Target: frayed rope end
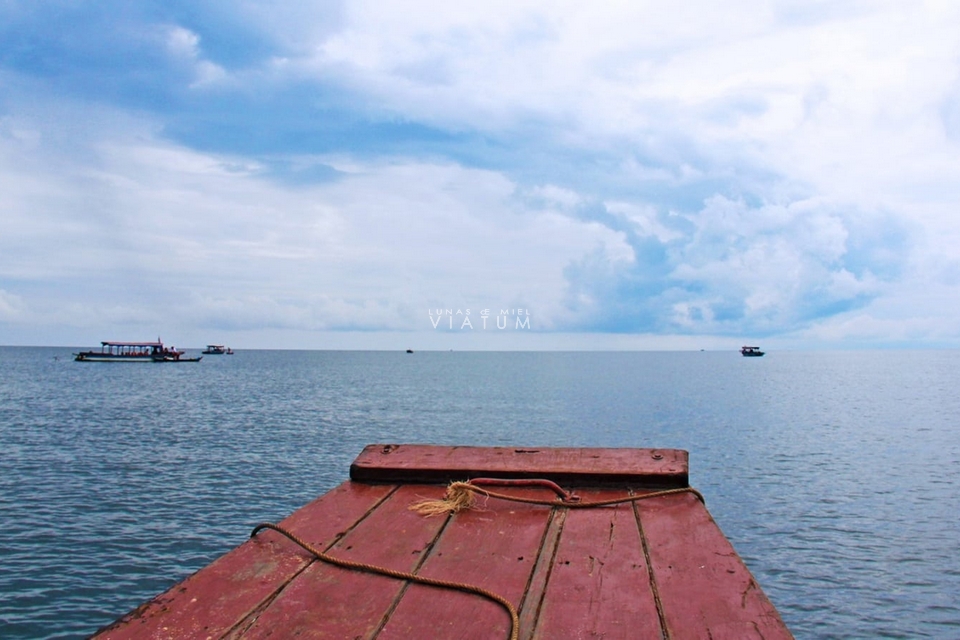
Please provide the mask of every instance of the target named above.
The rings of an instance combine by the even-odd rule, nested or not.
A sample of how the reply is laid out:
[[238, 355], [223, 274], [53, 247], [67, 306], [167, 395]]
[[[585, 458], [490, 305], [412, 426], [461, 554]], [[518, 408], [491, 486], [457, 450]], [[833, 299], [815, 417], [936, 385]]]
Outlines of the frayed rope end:
[[457, 481], [450, 484], [447, 488], [444, 498], [437, 500], [425, 500], [411, 505], [408, 509], [427, 516], [433, 516], [448, 513], [455, 513], [472, 507], [474, 502], [473, 495], [474, 486], [467, 482]]

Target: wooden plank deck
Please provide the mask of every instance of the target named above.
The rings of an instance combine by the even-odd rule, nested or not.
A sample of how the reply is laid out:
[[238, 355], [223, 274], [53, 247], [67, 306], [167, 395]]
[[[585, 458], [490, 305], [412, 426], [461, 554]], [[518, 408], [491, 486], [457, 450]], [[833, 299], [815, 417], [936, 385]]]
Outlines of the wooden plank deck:
[[[496, 492], [553, 502], [549, 505], [519, 503], [481, 496], [473, 509], [428, 518], [408, 508], [419, 500], [443, 497], [446, 482], [480, 477], [541, 478], [557, 481], [586, 501], [687, 486], [687, 453], [675, 450], [625, 449], [535, 449], [370, 445], [351, 466], [351, 479], [279, 523], [316, 549], [333, 556], [488, 589], [511, 602], [519, 613], [520, 639], [605, 638], [697, 639], [792, 638], [773, 606], [695, 494], [687, 492], [601, 507], [577, 508], [561, 505], [554, 493], [540, 486], [495, 487]], [[98, 633], [97, 638], [241, 638], [290, 637], [394, 640], [411, 638], [508, 639], [511, 619], [502, 606], [477, 595], [334, 566], [319, 560], [277, 532], [266, 530]]]

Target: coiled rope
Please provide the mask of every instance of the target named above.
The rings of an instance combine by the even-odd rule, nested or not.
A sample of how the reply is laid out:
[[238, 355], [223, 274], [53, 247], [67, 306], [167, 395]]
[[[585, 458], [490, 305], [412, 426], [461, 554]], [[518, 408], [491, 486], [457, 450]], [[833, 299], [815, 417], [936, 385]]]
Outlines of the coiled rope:
[[[550, 481], [536, 480], [475, 479], [470, 481], [452, 482], [447, 488], [444, 498], [440, 500], [425, 500], [412, 505], [408, 508], [427, 516], [449, 513], [454, 514], [474, 506], [474, 494], [480, 494], [490, 498], [522, 503], [573, 508], [593, 508], [631, 502], [680, 493], [693, 493], [701, 502], [705, 502], [701, 493], [692, 487], [677, 488], [630, 496], [591, 501], [581, 501], [578, 496], [565, 491]], [[436, 579], [375, 565], [338, 558], [320, 551], [285, 528], [271, 523], [259, 523], [252, 531], [249, 537], [254, 538], [262, 529], [269, 529], [281, 534], [321, 561], [344, 568], [376, 574], [425, 585], [462, 591], [475, 594], [497, 603], [507, 611], [511, 620], [510, 640], [517, 640], [519, 632], [519, 615], [513, 604], [502, 596], [485, 588], [465, 583]], [[477, 484], [487, 484], [520, 486], [535, 485], [547, 486], [559, 494], [556, 500], [517, 497], [484, 489]]]

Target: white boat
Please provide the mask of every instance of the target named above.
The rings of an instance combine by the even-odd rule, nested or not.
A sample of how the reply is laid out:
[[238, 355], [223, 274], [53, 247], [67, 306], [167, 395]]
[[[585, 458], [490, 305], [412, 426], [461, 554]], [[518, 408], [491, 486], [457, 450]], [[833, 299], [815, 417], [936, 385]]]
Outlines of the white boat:
[[215, 345], [211, 344], [206, 347], [202, 352], [203, 354], [214, 355], [232, 355], [233, 353], [232, 349], [223, 345]]

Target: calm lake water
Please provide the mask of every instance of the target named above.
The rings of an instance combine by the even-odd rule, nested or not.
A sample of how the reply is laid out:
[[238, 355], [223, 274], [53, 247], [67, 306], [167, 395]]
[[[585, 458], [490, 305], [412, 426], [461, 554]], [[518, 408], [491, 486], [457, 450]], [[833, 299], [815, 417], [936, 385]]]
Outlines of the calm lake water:
[[350, 462], [369, 443], [682, 448], [690, 451], [691, 483], [704, 493], [708, 508], [798, 638], [960, 638], [960, 351], [810, 352], [769, 353], [763, 358], [743, 358], [736, 352], [652, 352], [556, 353], [245, 351], [181, 365], [75, 363], [68, 348], [5, 348], [0, 353], [0, 638], [79, 638], [90, 634], [244, 541], [256, 522], [278, 520], [346, 479]]

